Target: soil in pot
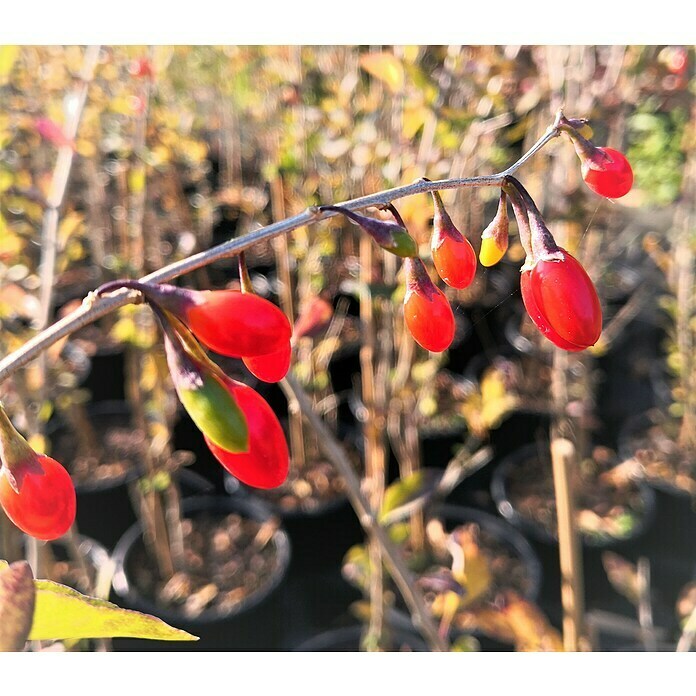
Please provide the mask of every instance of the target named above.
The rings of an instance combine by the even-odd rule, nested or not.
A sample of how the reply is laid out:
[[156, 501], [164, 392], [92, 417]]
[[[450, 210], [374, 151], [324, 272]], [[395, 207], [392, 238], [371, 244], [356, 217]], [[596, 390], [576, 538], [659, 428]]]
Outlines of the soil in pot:
[[276, 517], [258, 501], [223, 498], [193, 498], [184, 503], [183, 544], [179, 570], [167, 578], [161, 577], [144, 544], [140, 525], [136, 524], [122, 538], [113, 554], [117, 567], [113, 585], [118, 600], [126, 606], [158, 616], [173, 625], [187, 630], [200, 638], [196, 643], [186, 644], [120, 639], [114, 641], [114, 649], [121, 650], [209, 651], [276, 650], [283, 644], [284, 621], [274, 591], [283, 579], [290, 560], [290, 544]]
[[696, 450], [688, 445], [679, 445], [681, 421], [670, 417], [656, 408], [628, 421], [622, 430], [620, 447], [623, 455], [628, 458], [633, 457], [641, 475], [651, 485], [677, 495], [696, 497]]
[[[654, 512], [654, 496], [651, 490], [618, 469], [619, 459], [613, 451], [603, 447], [595, 447], [591, 455], [580, 464], [575, 482], [578, 527], [585, 544], [592, 546], [603, 546], [637, 537], [646, 527]], [[491, 493], [500, 513], [507, 519], [528, 531], [540, 540], [550, 542], [557, 539], [557, 523], [551, 464], [545, 448], [541, 449], [536, 445], [530, 445], [511, 455], [494, 471], [491, 487]]]
[[[481, 638], [481, 650], [511, 650], [509, 646], [485, 635], [479, 623], [482, 613], [494, 612], [497, 605], [513, 595], [525, 602], [533, 602], [539, 593], [541, 580], [541, 566], [533, 550], [520, 533], [504, 521], [474, 508], [446, 505], [434, 509], [426, 518], [424, 546], [415, 549], [409, 521], [390, 526], [391, 538], [401, 540], [400, 545], [427, 603], [452, 640], [468, 634]], [[344, 576], [366, 593], [368, 576], [365, 571], [369, 564], [364, 545], [350, 550], [345, 559]], [[400, 622], [408, 622], [408, 611], [398, 599], [394, 614]], [[455, 614], [448, 615], [452, 594], [460, 597]]]
[[78, 494], [77, 525], [80, 532], [111, 548], [121, 535], [135, 520], [128, 492], [128, 483], [136, 478], [140, 469], [145, 438], [143, 432], [132, 427], [129, 406], [124, 402], [115, 401], [94, 403], [84, 410], [77, 406], [76, 416], [71, 424], [57, 423], [49, 434], [52, 446], [50, 454], [65, 465], [72, 477]]

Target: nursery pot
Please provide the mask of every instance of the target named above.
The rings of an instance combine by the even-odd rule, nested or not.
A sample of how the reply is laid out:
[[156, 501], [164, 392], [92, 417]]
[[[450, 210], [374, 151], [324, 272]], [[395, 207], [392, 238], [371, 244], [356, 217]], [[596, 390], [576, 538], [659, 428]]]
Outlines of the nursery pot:
[[[322, 633], [308, 640], [293, 648], [291, 652], [359, 652], [363, 629], [362, 625], [339, 628]], [[392, 641], [397, 651], [414, 652], [429, 652], [427, 645], [417, 634], [398, 629], [391, 632]]]
[[[290, 543], [287, 535], [281, 527], [275, 531], [271, 540], [276, 558], [274, 571], [265, 583], [228, 610], [206, 609], [193, 618], [174, 608], [158, 605], [153, 598], [144, 596], [131, 580], [138, 553], [143, 551], [144, 543], [141, 523], [135, 523], [121, 538], [113, 553], [115, 568], [113, 583], [114, 599], [119, 605], [157, 616], [172, 625], [199, 637], [197, 642], [140, 641], [129, 639], [115, 639], [114, 650], [121, 651], [268, 651], [281, 649], [285, 627], [277, 589], [285, 577], [291, 558]], [[270, 519], [272, 515], [269, 509], [257, 500], [220, 497], [197, 497], [184, 500], [182, 507], [185, 518], [194, 519], [203, 515], [223, 517], [232, 513], [260, 522]]]
[[[539, 451], [536, 443], [521, 448], [504, 459], [493, 472], [491, 484], [491, 495], [500, 514], [512, 524], [538, 541], [548, 544], [557, 544], [557, 538], [549, 529], [539, 522], [521, 513], [512, 503], [509, 496], [509, 477], [514, 468], [522, 466], [528, 461], [539, 457]], [[636, 539], [642, 535], [651, 523], [655, 512], [655, 493], [646, 485], [638, 483], [642, 509], [637, 512], [637, 520], [630, 533], [623, 537], [601, 536], [581, 532], [580, 537], [585, 547], [606, 548]], [[548, 460], [549, 476], [551, 476], [551, 462]]]

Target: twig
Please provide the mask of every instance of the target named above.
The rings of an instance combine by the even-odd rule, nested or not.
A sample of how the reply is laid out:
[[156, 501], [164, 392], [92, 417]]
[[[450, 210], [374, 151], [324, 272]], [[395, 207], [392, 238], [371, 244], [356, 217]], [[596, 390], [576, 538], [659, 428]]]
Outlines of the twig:
[[[0, 363], [0, 383], [60, 339], [117, 309], [136, 300], [139, 295], [131, 291], [121, 291], [116, 294], [86, 303], [25, 343], [21, 348], [7, 356]], [[201, 268], [221, 259], [233, 256], [255, 244], [289, 232], [302, 226], [335, 216], [333, 211], [320, 212], [312, 207], [302, 213], [264, 227], [167, 266], [140, 279], [144, 283], [156, 283], [169, 281], [181, 275]], [[531, 158], [550, 141], [562, 133], [558, 125], [560, 111], [554, 123], [540, 139], [517, 161], [501, 173], [485, 176], [428, 181], [419, 180], [409, 185], [394, 188], [347, 201], [338, 205], [352, 211], [373, 206], [380, 206], [404, 197], [440, 190], [487, 186], [500, 186], [506, 177], [512, 174]]]
[[383, 527], [379, 525], [373, 512], [360, 487], [360, 482], [345, 452], [330, 430], [314, 412], [310, 400], [300, 385], [289, 375], [281, 384], [284, 391], [293, 395], [297, 400], [308, 423], [317, 433], [319, 442], [325, 454], [336, 467], [346, 482], [347, 494], [366, 533], [377, 541], [382, 549], [385, 563], [412, 615], [414, 624], [421, 632], [434, 651], [445, 652], [449, 649], [441, 637], [411, 573], [397, 549], [392, 543]]

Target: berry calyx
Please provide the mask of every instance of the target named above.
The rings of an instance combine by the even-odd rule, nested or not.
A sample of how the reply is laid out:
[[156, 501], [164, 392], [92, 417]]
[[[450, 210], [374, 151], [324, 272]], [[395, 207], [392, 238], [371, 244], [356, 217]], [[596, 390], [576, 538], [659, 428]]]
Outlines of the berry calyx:
[[415, 257], [418, 251], [416, 242], [409, 234], [400, 220], [396, 222], [379, 220], [365, 216], [339, 206], [326, 205], [318, 207], [318, 211], [332, 211], [337, 212], [348, 218], [368, 234], [383, 249], [403, 258]]
[[206, 441], [212, 453], [227, 471], [245, 484], [258, 488], [266, 489], [278, 487], [286, 480], [289, 468], [289, 451], [283, 430], [273, 411], [265, 400], [254, 390], [248, 386], [227, 378], [224, 385], [241, 409], [248, 425], [249, 437], [249, 447], [246, 453], [232, 453], [216, 445], [206, 437]]
[[422, 261], [416, 257], [404, 260], [404, 267], [406, 274], [406, 293], [404, 299], [404, 317], [407, 328], [416, 342], [422, 347], [432, 352], [442, 352], [450, 346], [454, 337], [455, 327], [454, 317], [450, 304], [443, 292], [432, 282]]
[[495, 217], [482, 233], [479, 255], [479, 260], [483, 266], [488, 267], [495, 265], [502, 259], [508, 247], [509, 241], [509, 219], [507, 211], [507, 194], [501, 189], [500, 197], [497, 211]]
[[557, 346], [569, 351], [581, 351], [593, 345], [599, 340], [602, 328], [602, 315], [601, 306], [593, 283], [580, 263], [564, 249], [558, 248], [561, 258], [545, 259], [538, 260], [530, 270], [523, 269], [521, 277], [521, 288], [524, 305], [532, 320], [542, 333]]
[[440, 195], [437, 191], [432, 191], [434, 206], [433, 233], [431, 239], [431, 254], [435, 268], [440, 278], [450, 287], [461, 289], [468, 287], [474, 279], [476, 271], [476, 254], [471, 244], [455, 226], [445, 208]]
[[0, 504], [10, 520], [25, 533], [42, 540], [54, 540], [65, 534], [74, 523], [76, 512], [76, 494], [70, 475], [60, 463], [45, 455], [36, 453], [12, 425], [4, 410], [0, 406]]
[[197, 291], [164, 284], [147, 284], [131, 280], [120, 280], [105, 284], [96, 291], [98, 295], [121, 288], [132, 288], [141, 291], [147, 300], [179, 318], [204, 345], [219, 354], [236, 358], [265, 355], [281, 350], [291, 338], [292, 329], [286, 316], [276, 305], [258, 295], [232, 290]]

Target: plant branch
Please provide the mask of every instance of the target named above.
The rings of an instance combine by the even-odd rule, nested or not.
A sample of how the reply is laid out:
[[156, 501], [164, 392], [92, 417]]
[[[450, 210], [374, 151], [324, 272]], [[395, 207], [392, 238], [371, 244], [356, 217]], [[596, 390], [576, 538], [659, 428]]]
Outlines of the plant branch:
[[[338, 215], [332, 211], [321, 212], [314, 208], [308, 208], [304, 212], [264, 227], [167, 266], [140, 279], [144, 283], [157, 283], [169, 281], [179, 276], [206, 266], [221, 259], [234, 256], [258, 243], [292, 231], [303, 226]], [[140, 295], [132, 292], [122, 291], [112, 296], [98, 299], [88, 298], [84, 305], [57, 322], [28, 341], [19, 349], [0, 361], [0, 383], [60, 339], [136, 299]], [[501, 173], [484, 176], [428, 181], [419, 180], [409, 185], [394, 188], [343, 202], [339, 206], [352, 210], [383, 206], [395, 200], [413, 195], [440, 190], [488, 186], [501, 186], [507, 176], [511, 175], [554, 138], [560, 135], [557, 115], [556, 122], [522, 157]]]
[[300, 385], [289, 375], [281, 384], [284, 390], [295, 398], [310, 426], [316, 431], [320, 445], [326, 455], [336, 467], [345, 481], [349, 499], [366, 533], [379, 544], [383, 552], [384, 560], [412, 615], [414, 624], [435, 651], [445, 652], [449, 649], [440, 635], [411, 573], [397, 549], [390, 540], [386, 531], [378, 522], [360, 486], [360, 482], [345, 452], [329, 429], [314, 411], [310, 400]]

